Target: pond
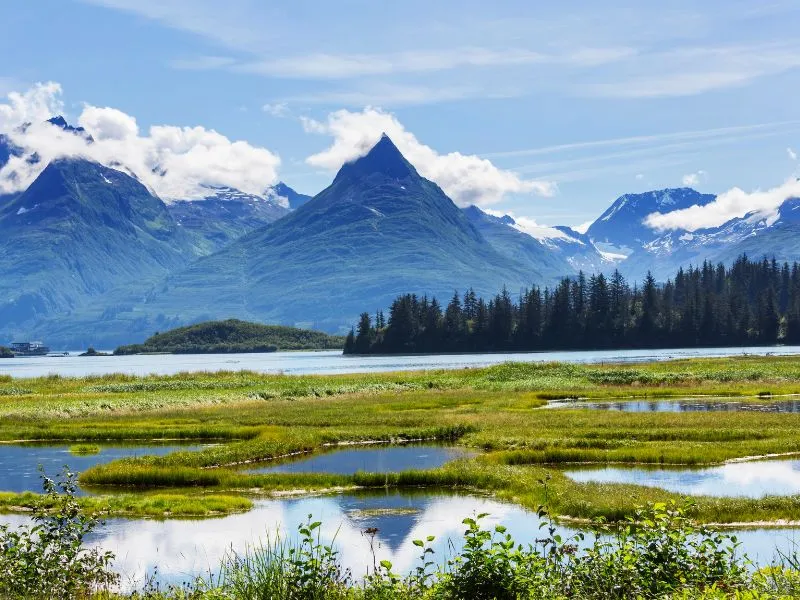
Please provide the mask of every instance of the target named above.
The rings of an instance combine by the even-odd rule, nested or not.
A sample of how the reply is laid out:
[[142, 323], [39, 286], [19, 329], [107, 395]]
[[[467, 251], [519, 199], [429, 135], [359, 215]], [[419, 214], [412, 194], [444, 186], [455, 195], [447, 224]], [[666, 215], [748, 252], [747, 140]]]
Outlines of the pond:
[[463, 448], [451, 446], [427, 444], [408, 444], [400, 445], [377, 444], [366, 446], [333, 447], [321, 453], [299, 456], [277, 464], [263, 463], [256, 468], [248, 468], [247, 473], [311, 473], [352, 474], [359, 471], [393, 473], [408, 470], [421, 470], [437, 468], [455, 459], [476, 455], [476, 453]]
[[703, 495], [721, 497], [736, 497], [759, 498], [767, 496], [782, 496], [800, 494], [800, 460], [761, 460], [746, 462], [737, 462], [705, 468], [658, 468], [615, 466], [598, 468], [589, 467], [564, 471], [565, 475], [578, 482], [619, 483], [661, 488], [673, 492], [689, 495]]
[[[274, 537], [279, 532], [293, 536], [297, 526], [307, 520], [309, 515], [322, 522], [320, 539], [326, 543], [332, 541], [340, 552], [341, 562], [356, 577], [362, 576], [373, 563], [369, 536], [363, 531], [375, 527], [375, 559], [392, 561], [394, 572], [407, 573], [417, 566], [420, 550], [412, 541], [435, 535], [433, 560], [439, 565], [462, 548], [463, 518], [482, 513], [490, 513], [483, 521], [484, 527], [504, 524], [516, 541], [527, 545], [545, 535], [535, 514], [520, 507], [483, 497], [425, 490], [415, 493], [392, 491], [377, 495], [340, 495], [262, 500], [249, 513], [205, 520], [144, 520], [110, 519], [93, 537], [91, 544], [116, 553], [115, 568], [122, 576], [123, 587], [128, 590], [138, 587], [157, 568], [157, 579], [161, 584], [189, 581], [195, 577], [217, 572], [220, 561], [229, 551], [242, 552], [253, 545]], [[742, 543], [741, 551], [760, 564], [767, 564], [775, 558], [776, 547], [788, 552], [796, 538], [795, 530], [761, 530], [735, 532]], [[0, 516], [0, 523], [21, 524], [27, 519], [19, 515]], [[574, 534], [576, 530], [558, 526], [558, 533], [564, 537]], [[587, 535], [587, 544], [593, 536]]]
[[53, 477], [61, 472], [66, 464], [76, 474], [98, 464], [107, 463], [120, 458], [150, 455], [164, 455], [181, 450], [188, 451], [197, 450], [207, 446], [179, 444], [173, 442], [161, 444], [116, 445], [94, 444], [100, 447], [100, 453], [84, 455], [70, 453], [70, 445], [8, 444], [0, 444], [0, 491], [13, 492], [42, 492], [42, 486], [39, 465], [43, 467], [48, 477]]
[[750, 412], [773, 413], [800, 413], [800, 400], [785, 400], [765, 401], [719, 398], [686, 398], [682, 399], [649, 401], [616, 401], [604, 402], [582, 401], [565, 401], [561, 400], [549, 402], [546, 408], [583, 409], [643, 413], [653, 413], [657, 412], [670, 413], [693, 412]]

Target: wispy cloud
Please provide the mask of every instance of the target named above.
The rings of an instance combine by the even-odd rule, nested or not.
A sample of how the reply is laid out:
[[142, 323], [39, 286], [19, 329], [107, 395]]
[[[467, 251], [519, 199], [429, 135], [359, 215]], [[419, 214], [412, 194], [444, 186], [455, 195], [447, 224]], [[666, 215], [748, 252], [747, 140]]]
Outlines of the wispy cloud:
[[800, 120], [790, 120], [747, 125], [654, 134], [582, 141], [541, 147], [500, 152], [486, 153], [481, 155], [487, 158], [501, 158], [542, 155], [581, 150], [588, 150], [606, 147], [652, 145], [656, 143], [680, 141], [690, 142], [712, 138], [733, 142], [740, 140], [742, 136], [757, 132], [761, 132], [771, 135], [779, 135], [791, 130], [800, 129]]
[[327, 105], [360, 108], [367, 106], [379, 106], [387, 108], [457, 101], [478, 98], [508, 98], [520, 96], [522, 92], [516, 89], [504, 88], [487, 91], [480, 87], [461, 85], [436, 86], [432, 85], [412, 85], [377, 83], [366, 83], [352, 86], [346, 89], [328, 90], [287, 97], [280, 102], [303, 105]]
[[200, 71], [207, 70], [219, 69], [236, 64], [236, 60], [230, 57], [222, 56], [197, 56], [192, 58], [172, 59], [168, 63], [172, 68], [184, 70], [196, 70]]
[[640, 53], [630, 67], [619, 74], [609, 73], [609, 81], [590, 82], [578, 88], [578, 92], [594, 96], [622, 98], [647, 98], [691, 96], [715, 90], [741, 86], [763, 77], [781, 73], [800, 67], [800, 45], [793, 41], [788, 43], [758, 43], [729, 46], [703, 46], [679, 48], [664, 52]]
[[287, 117], [290, 113], [289, 103], [284, 101], [273, 103], [267, 103], [262, 106], [262, 110], [271, 116], [280, 118]]
[[795, 161], [797, 161], [798, 157], [797, 153], [790, 147], [787, 147], [786, 151], [788, 156], [790, 160]]
[[703, 170], [698, 170], [698, 171], [684, 175], [681, 181], [684, 186], [691, 187], [697, 186], [699, 183], [707, 178], [707, 173]]
[[566, 65], [576, 67], [592, 67], [628, 58], [636, 54], [632, 48], [587, 48], [560, 54], [546, 54], [523, 48], [509, 48], [499, 49], [479, 47], [458, 47], [383, 54], [343, 54], [319, 53], [241, 63], [230, 67], [232, 70], [275, 77], [306, 79], [340, 79], [402, 73], [421, 73], [448, 70], [466, 67], [505, 67], [539, 65]]

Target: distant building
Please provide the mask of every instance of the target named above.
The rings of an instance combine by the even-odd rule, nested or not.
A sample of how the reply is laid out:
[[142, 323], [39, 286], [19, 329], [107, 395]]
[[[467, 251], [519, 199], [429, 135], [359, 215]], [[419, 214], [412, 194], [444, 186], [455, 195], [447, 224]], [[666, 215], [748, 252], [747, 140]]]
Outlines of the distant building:
[[15, 342], [11, 344], [10, 348], [13, 353], [18, 356], [40, 356], [48, 354], [51, 349], [39, 341], [34, 341], [32, 342]]

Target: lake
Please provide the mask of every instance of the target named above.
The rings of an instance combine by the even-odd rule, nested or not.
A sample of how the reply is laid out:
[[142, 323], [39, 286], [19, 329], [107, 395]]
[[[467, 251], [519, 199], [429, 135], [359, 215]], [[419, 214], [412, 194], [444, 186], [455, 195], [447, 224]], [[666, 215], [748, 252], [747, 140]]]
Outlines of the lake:
[[[482, 522], [485, 527], [504, 524], [517, 542], [528, 544], [546, 535], [536, 514], [520, 507], [484, 497], [427, 490], [415, 493], [390, 490], [380, 494], [352, 494], [260, 500], [249, 513], [205, 520], [147, 520], [111, 519], [93, 535], [90, 543], [116, 554], [114, 568], [123, 575], [122, 586], [128, 590], [141, 586], [145, 576], [151, 575], [157, 566], [157, 580], [163, 584], [187, 582], [197, 576], [216, 572], [220, 561], [229, 551], [242, 552], [253, 545], [274, 537], [278, 532], [293, 537], [297, 526], [313, 515], [313, 519], [322, 521], [321, 541], [333, 541], [340, 553], [342, 564], [360, 578], [373, 563], [369, 537], [363, 531], [373, 527], [378, 530], [375, 536], [376, 559], [392, 561], [394, 572], [405, 573], [416, 567], [420, 551], [412, 542], [430, 535], [435, 536], [433, 560], [438, 564], [462, 548], [463, 518], [482, 513], [490, 513]], [[800, 538], [796, 530], [755, 529], [735, 532], [742, 545], [740, 549], [758, 564], [767, 564], [775, 558], [776, 548], [787, 553]], [[0, 523], [17, 524], [26, 522], [27, 517], [20, 515], [0, 515]], [[575, 533], [575, 529], [559, 526], [557, 533], [565, 538]], [[588, 534], [586, 544], [594, 537]]]
[[573, 351], [385, 356], [345, 356], [339, 351], [309, 351], [238, 354], [159, 355], [81, 357], [75, 352], [63, 357], [22, 357], [10, 359], [0, 359], [0, 375], [6, 374], [16, 377], [35, 377], [53, 374], [75, 377], [116, 373], [139, 375], [155, 374], [166, 375], [189, 371], [248, 370], [265, 373], [278, 373], [298, 375], [383, 372], [409, 370], [452, 369], [480, 367], [512, 361], [527, 362], [544, 362], [559, 361], [576, 363], [641, 362], [698, 357], [718, 357], [742, 355], [800, 355], [800, 346], [766, 346], [761, 347], [623, 350]]
[[615, 466], [596, 468], [569, 469], [564, 471], [565, 475], [578, 482], [623, 483], [662, 488], [677, 493], [691, 495], [704, 495], [720, 497], [737, 497], [760, 498], [773, 495], [783, 496], [800, 494], [800, 460], [760, 460], [745, 462], [734, 462], [706, 468], [660, 468]]

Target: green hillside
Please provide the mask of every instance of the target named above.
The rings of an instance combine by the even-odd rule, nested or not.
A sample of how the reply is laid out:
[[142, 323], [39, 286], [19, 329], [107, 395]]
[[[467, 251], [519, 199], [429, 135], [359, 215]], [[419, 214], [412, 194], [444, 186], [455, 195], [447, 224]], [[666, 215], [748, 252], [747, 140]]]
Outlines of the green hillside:
[[337, 349], [343, 348], [344, 338], [328, 335], [321, 332], [284, 326], [266, 325], [233, 319], [221, 321], [211, 321], [174, 329], [170, 331], [153, 335], [142, 344], [127, 345], [117, 348], [114, 353], [118, 355], [144, 353], [164, 353], [187, 354], [214, 353], [266, 352], [281, 350]]

